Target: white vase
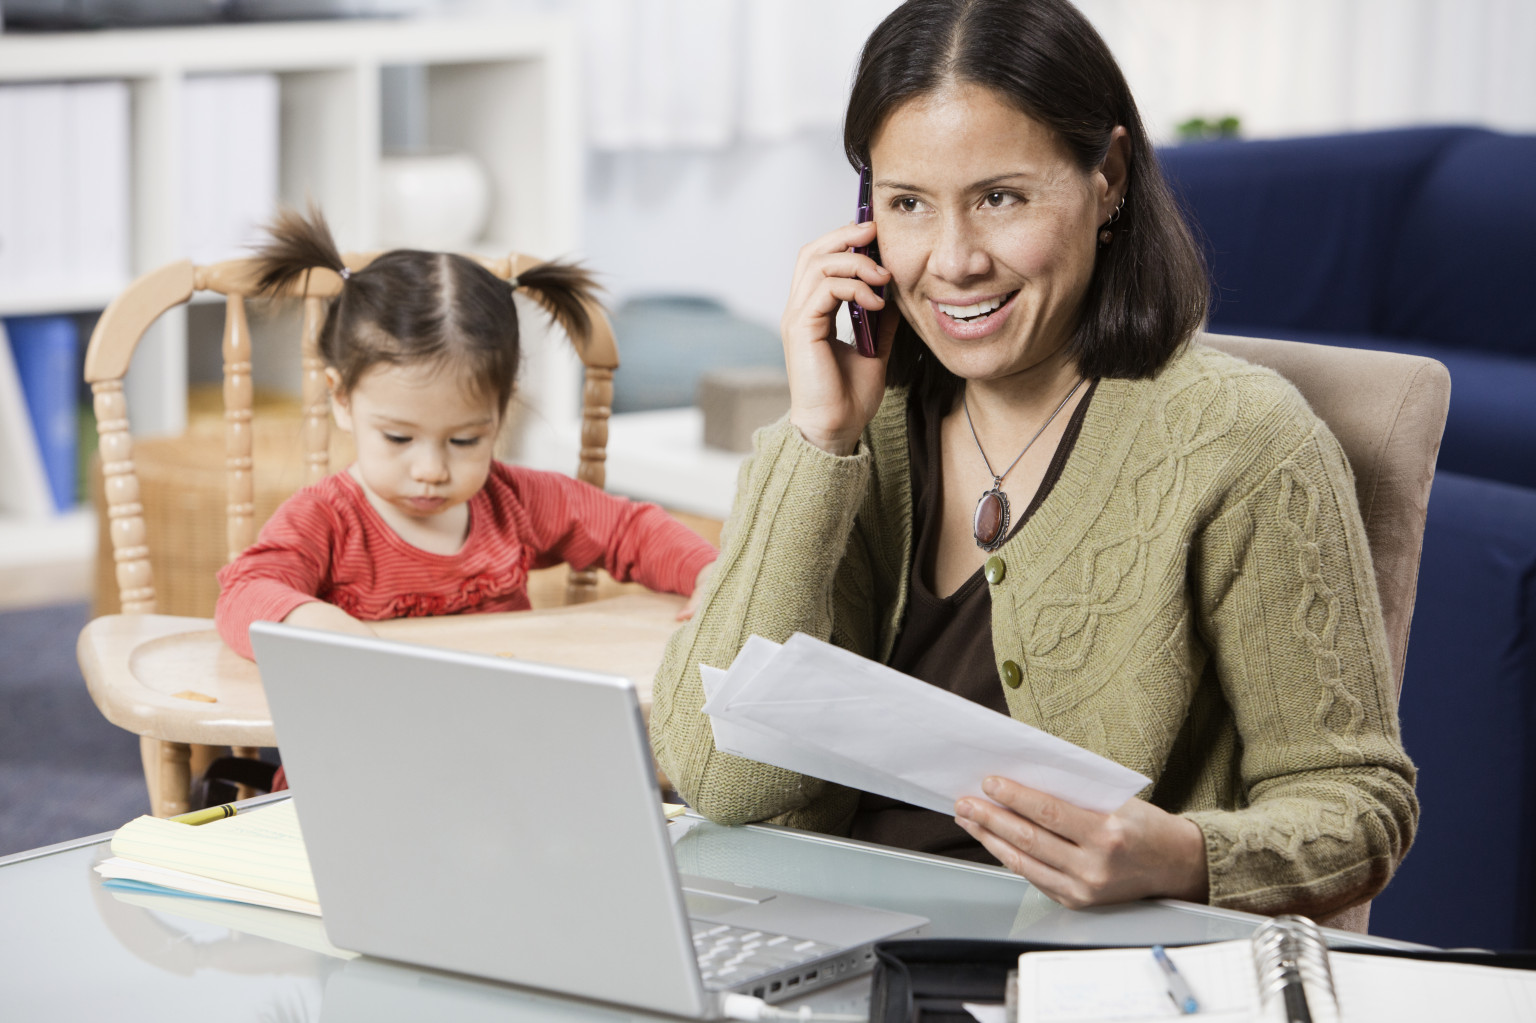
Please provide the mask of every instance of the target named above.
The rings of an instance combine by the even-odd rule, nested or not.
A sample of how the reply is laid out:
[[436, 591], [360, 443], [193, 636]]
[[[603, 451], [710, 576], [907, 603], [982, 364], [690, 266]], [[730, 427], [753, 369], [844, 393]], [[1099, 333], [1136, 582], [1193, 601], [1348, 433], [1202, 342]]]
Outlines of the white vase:
[[418, 248], [443, 251], [462, 250], [481, 238], [489, 211], [490, 185], [486, 172], [477, 159], [466, 152], [427, 152], [386, 156], [381, 159], [379, 181], [380, 243], [387, 248]]

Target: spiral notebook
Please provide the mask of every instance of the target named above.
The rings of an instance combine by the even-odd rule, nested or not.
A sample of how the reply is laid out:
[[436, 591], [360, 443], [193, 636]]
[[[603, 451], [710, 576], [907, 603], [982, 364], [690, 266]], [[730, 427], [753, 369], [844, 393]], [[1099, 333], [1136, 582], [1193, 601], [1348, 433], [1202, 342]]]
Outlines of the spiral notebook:
[[[1328, 950], [1310, 920], [1283, 917], [1260, 928], [1252, 938], [1166, 950], [1198, 1002], [1198, 1012], [1190, 1018], [1207, 1023], [1246, 1021], [1269, 1023], [1309, 1019], [1318, 1023], [1406, 1023], [1416, 1021], [1536, 1019], [1536, 971], [1448, 962], [1437, 962]], [[1165, 976], [1148, 947], [1115, 949], [1029, 952], [1020, 956], [1014, 990], [1010, 992], [1008, 1019], [1023, 1023], [1137, 1023], [1181, 1016], [1169, 995]]]

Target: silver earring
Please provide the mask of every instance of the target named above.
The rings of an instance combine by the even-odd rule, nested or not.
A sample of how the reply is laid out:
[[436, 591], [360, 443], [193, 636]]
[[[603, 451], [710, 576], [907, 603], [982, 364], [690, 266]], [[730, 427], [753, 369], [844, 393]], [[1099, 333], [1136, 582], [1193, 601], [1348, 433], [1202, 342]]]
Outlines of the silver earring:
[[1113, 237], [1113, 232], [1109, 228], [1120, 219], [1122, 209], [1125, 203], [1125, 196], [1122, 197], [1110, 217], [1101, 227], [1098, 236], [1099, 248], [1109, 245]]

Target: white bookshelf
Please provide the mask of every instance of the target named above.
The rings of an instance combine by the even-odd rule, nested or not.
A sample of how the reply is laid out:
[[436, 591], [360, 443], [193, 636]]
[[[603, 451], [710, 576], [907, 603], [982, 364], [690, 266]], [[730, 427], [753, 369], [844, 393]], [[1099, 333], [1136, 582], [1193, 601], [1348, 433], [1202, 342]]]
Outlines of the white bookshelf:
[[[383, 68], [420, 65], [426, 84], [426, 145], [472, 152], [491, 175], [493, 198], [485, 235], [474, 244], [477, 252], [569, 255], [578, 247], [582, 164], [576, 39], [573, 26], [563, 17], [538, 15], [514, 18], [351, 20], [0, 36], [0, 83], [121, 79], [130, 85], [130, 266], [135, 276], [179, 258], [182, 148], [180, 106], [186, 80], [202, 74], [273, 72], [280, 82], [279, 191], [282, 201], [299, 206], [310, 196], [322, 206], [343, 249], [364, 250], [378, 246]], [[134, 432], [142, 435], [176, 433], [184, 429], [188, 370], [186, 313], [178, 309], [162, 318], [143, 341], [125, 382]], [[532, 342], [519, 389], [549, 423], [574, 422], [579, 413], [579, 368], [573, 359], [549, 355]], [[68, 517], [53, 523], [17, 522], [0, 516], [0, 572], [30, 565], [41, 536], [52, 554], [89, 561], [95, 534]], [[113, 296], [97, 291], [35, 294], [0, 302], [0, 316], [99, 311]]]

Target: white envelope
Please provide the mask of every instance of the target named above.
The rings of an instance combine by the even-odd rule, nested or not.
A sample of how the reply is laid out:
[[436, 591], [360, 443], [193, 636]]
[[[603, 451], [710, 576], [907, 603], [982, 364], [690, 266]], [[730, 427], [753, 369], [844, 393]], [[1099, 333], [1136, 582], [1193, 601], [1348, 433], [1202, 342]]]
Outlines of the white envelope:
[[705, 712], [711, 715], [717, 749], [949, 814], [961, 796], [981, 796], [981, 781], [998, 774], [1090, 810], [1111, 813], [1151, 780], [1119, 764], [973, 702], [805, 634], [797, 634], [781, 647], [752, 636], [727, 673], [707, 669]]
[[[745, 718], [728, 718], [711, 712], [712, 704], [722, 703], [721, 690], [732, 678], [738, 686], [737, 669], [747, 651], [745, 646], [730, 672], [701, 664], [700, 668], [706, 700], [704, 711], [709, 713], [716, 749], [736, 756], [793, 770], [810, 776], [834, 781], [847, 786], [925, 805], [930, 796], [925, 790], [908, 784], [879, 770], [813, 744], [802, 743], [794, 737]], [[750, 678], [754, 671], [750, 655], [740, 678]], [[777, 652], [779, 646], [754, 635], [747, 643], [757, 641], [772, 647], [770, 653]], [[800, 766], [788, 767], [789, 760]]]

